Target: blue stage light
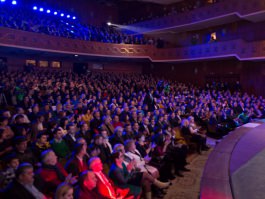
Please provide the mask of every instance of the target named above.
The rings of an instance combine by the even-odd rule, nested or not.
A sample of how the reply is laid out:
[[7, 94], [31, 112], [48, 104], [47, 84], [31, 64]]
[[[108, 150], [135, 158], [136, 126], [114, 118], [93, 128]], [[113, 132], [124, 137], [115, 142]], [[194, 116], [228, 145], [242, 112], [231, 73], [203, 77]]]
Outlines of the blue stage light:
[[70, 15], [67, 15], [67, 18], [70, 18]]
[[59, 16], [63, 17], [64, 15], [64, 13], [60, 13], [62, 14]]
[[12, 5], [17, 5], [17, 1], [13, 0], [12, 3]]
[[47, 12], [48, 14], [52, 12], [48, 9]]
[[5, 2], [7, 0], [0, 0], [1, 2]]
[[54, 14], [55, 15], [59, 14], [55, 11]]
[[41, 8], [39, 10], [40, 12], [44, 12], [42, 11], [45, 9]]
[[37, 10], [38, 9], [36, 5], [35, 7], [34, 5], [33, 10]]
[[72, 19], [75, 20], [76, 18], [74, 15]]

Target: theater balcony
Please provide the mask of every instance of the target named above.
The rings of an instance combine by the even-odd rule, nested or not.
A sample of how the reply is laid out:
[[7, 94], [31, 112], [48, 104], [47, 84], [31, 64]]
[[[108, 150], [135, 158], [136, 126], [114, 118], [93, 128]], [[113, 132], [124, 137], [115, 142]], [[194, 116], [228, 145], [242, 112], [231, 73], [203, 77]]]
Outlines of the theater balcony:
[[183, 13], [174, 13], [170, 15], [157, 18], [132, 24], [129, 26], [132, 26], [136, 32], [144, 33], [148, 33], [161, 32], [166, 30], [183, 31], [188, 31], [200, 29], [206, 27], [215, 26], [242, 20], [248, 20], [246, 21], [256, 22], [264, 20], [265, 16], [265, 1], [257, 0], [225, 0], [223, 1], [199, 8], [197, 8], [194, 10]]
[[265, 60], [265, 40], [259, 41], [248, 42], [241, 40], [235, 40], [220, 42], [216, 42], [193, 46], [188, 47], [184, 47], [163, 49], [159, 49], [153, 46], [143, 45], [114, 44], [110, 44], [95, 42], [91, 42], [64, 38], [29, 32], [1, 27], [0, 30], [0, 44], [1, 48], [8, 47], [49, 52], [68, 54], [70, 55], [77, 54], [86, 56], [99, 57], [120, 58], [141, 59], [145, 59], [154, 62], [179, 62], [186, 61], [207, 60], [221, 58], [227, 58], [234, 57], [240, 60]]

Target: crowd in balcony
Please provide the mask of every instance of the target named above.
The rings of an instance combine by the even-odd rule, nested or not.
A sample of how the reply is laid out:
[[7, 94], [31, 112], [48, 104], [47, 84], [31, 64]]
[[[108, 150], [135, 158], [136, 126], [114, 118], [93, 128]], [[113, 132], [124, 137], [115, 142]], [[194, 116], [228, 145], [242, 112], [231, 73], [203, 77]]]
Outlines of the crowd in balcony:
[[194, 85], [162, 80], [149, 75], [135, 74], [116, 74], [95, 72], [89, 75], [79, 75], [68, 72], [52, 72], [40, 70], [41, 71], [11, 72], [2, 72], [0, 76], [1, 82], [1, 97], [4, 95], [8, 102], [1, 101], [2, 108], [0, 115], [0, 160], [1, 170], [0, 174], [1, 198], [53, 198], [60, 199], [74, 196], [81, 199], [92, 198], [139, 198], [143, 194], [147, 199], [151, 199], [153, 194], [162, 199], [172, 179], [183, 176], [183, 172], [189, 172], [187, 155], [191, 153], [203, 153], [209, 149], [206, 143], [207, 135], [219, 139], [238, 126], [247, 123], [253, 119], [265, 117], [265, 99], [241, 92], [241, 87], [239, 82], [233, 86], [223, 83], [207, 84], [203, 89]]
[[74, 20], [70, 20], [65, 17], [55, 16], [52, 14], [42, 13], [26, 8], [18, 6], [19, 7], [13, 6], [13, 7], [1, 5], [0, 10], [0, 26], [21, 30], [45, 34], [49, 35], [89, 41], [93, 41], [106, 43], [123, 44], [151, 45], [155, 43], [155, 40], [150, 38], [145, 38], [141, 35], [137, 35], [135, 36], [126, 34], [121, 31], [116, 29], [111, 26], [104, 25], [100, 27], [87, 24], [81, 24], [78, 19]]
[[161, 17], [179, 14], [181, 13], [185, 13], [191, 11], [192, 11], [201, 7], [209, 5], [223, 1], [224, 0], [184, 0], [186, 1], [181, 1], [171, 5], [166, 6], [165, 5], [163, 9], [160, 9], [158, 13], [155, 13], [149, 12], [149, 15], [142, 16], [136, 17], [135, 16], [127, 22], [124, 24], [131, 24], [143, 21], [150, 20]]

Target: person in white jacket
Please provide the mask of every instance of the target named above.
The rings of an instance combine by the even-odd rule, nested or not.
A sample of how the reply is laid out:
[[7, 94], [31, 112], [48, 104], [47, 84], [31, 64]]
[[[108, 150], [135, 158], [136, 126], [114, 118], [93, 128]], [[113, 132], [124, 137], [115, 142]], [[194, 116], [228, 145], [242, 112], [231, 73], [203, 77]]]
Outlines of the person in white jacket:
[[143, 157], [142, 157], [140, 153], [136, 148], [135, 141], [133, 140], [127, 140], [125, 143], [126, 153], [125, 155], [132, 160], [136, 161], [135, 162], [136, 167], [141, 171], [143, 172], [147, 172], [155, 178], [158, 178], [159, 176], [159, 172], [155, 167], [148, 165], [148, 161], [149, 163], [151, 159], [149, 156]]

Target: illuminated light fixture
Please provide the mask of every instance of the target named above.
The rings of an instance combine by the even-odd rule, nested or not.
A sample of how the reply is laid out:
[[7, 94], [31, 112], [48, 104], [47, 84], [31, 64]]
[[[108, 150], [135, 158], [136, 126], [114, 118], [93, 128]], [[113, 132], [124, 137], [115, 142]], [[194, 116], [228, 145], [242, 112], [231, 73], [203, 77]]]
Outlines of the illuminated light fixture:
[[33, 10], [37, 10], [38, 9], [36, 5], [35, 7], [34, 5]]
[[55, 11], [54, 14], [55, 15], [59, 14]]
[[74, 15], [72, 19], [75, 20], [76, 18]]
[[48, 9], [46, 12], [47, 12], [48, 14], [52, 12]]
[[76, 54], [73, 56], [78, 57], [78, 55]]
[[110, 26], [113, 24], [111, 22], [107, 22], [107, 25]]
[[67, 18], [70, 18], [70, 15], [67, 15]]
[[70, 26], [73, 28], [74, 28], [74, 25]]
[[40, 12], [44, 12], [42, 11], [45, 9], [41, 8], [39, 10]]
[[0, 0], [1, 2], [5, 2], [7, 0]]
[[64, 13], [60, 13], [62, 14], [59, 16], [64, 17]]
[[13, 0], [12, 3], [12, 5], [17, 5], [17, 1]]

